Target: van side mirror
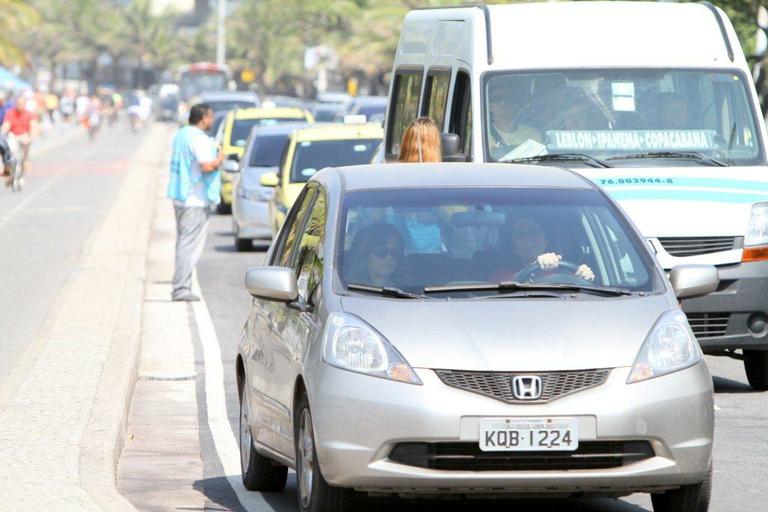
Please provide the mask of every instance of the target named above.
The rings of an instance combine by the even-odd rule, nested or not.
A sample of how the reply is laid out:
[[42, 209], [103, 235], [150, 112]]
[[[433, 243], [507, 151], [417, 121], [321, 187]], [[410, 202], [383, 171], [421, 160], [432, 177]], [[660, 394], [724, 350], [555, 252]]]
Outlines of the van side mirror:
[[692, 265], [682, 265], [674, 267], [671, 272], [669, 278], [673, 288], [678, 298], [691, 298], [706, 295], [715, 291], [719, 284], [719, 276], [717, 268], [711, 265]]
[[266, 187], [273, 187], [271, 188], [277, 187], [279, 183], [279, 179], [277, 173], [273, 172], [267, 172], [262, 174], [260, 178], [260, 185]]
[[294, 302], [298, 297], [298, 292], [296, 275], [292, 269], [284, 267], [254, 267], [247, 270], [245, 277], [245, 287], [252, 296], [274, 301], [285, 302]]
[[443, 157], [444, 162], [467, 162], [467, 155], [462, 153], [460, 145], [461, 143], [460, 138], [457, 134], [449, 133], [441, 133], [441, 141]]

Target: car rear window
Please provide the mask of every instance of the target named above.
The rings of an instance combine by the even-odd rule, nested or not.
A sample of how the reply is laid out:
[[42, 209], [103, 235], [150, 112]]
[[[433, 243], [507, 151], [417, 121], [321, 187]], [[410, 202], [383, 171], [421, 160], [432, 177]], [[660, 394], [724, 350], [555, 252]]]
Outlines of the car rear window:
[[278, 166], [284, 149], [288, 139], [288, 134], [281, 134], [279, 135], [264, 135], [256, 136], [253, 140], [249, 166], [256, 167], [274, 167]]
[[368, 164], [382, 139], [349, 139], [347, 140], [307, 141], [298, 143], [294, 157], [291, 173], [291, 182], [306, 182], [318, 171], [326, 167], [340, 167], [354, 165]]

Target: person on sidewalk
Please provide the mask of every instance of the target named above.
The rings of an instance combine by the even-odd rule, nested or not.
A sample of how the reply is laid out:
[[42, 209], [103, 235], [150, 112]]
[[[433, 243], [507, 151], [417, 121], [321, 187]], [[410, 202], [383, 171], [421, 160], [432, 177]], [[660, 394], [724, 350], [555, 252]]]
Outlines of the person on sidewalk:
[[190, 109], [189, 124], [179, 130], [174, 139], [170, 168], [170, 178], [167, 195], [173, 201], [176, 221], [175, 271], [173, 278], [172, 301], [196, 301], [200, 300], [191, 290], [193, 272], [204, 246], [211, 207], [219, 202], [221, 185], [218, 169], [225, 158], [220, 148], [217, 152], [216, 142], [205, 133], [215, 120], [212, 108], [208, 104], [197, 104]]

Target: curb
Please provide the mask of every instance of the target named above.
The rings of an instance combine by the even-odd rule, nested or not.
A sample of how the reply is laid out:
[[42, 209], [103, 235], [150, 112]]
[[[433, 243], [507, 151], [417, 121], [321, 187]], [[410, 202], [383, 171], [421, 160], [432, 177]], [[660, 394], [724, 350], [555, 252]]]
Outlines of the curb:
[[[133, 238], [131, 256], [122, 290], [120, 313], [113, 332], [110, 349], [100, 377], [88, 423], [80, 442], [80, 485], [100, 509], [111, 511], [133, 511], [137, 510], [117, 490], [116, 483], [117, 467], [120, 455], [125, 442], [125, 434], [133, 391], [137, 378], [139, 362], [146, 266], [152, 219], [155, 211], [158, 169], [148, 162], [162, 160], [160, 155], [136, 161], [126, 179], [133, 181], [122, 184], [124, 188], [138, 190], [140, 199], [134, 206], [139, 218], [133, 224], [134, 231], [125, 235]], [[157, 143], [157, 138], [150, 136], [145, 143]], [[158, 151], [165, 153], [166, 148], [164, 144]], [[162, 131], [156, 125], [155, 130]]]

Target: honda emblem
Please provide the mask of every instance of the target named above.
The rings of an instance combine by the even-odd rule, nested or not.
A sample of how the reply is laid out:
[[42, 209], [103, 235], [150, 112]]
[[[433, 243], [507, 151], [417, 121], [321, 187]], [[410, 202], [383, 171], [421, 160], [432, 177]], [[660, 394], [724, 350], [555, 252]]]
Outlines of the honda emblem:
[[512, 381], [512, 390], [514, 398], [521, 400], [537, 400], [541, 398], [543, 389], [541, 378], [539, 376], [523, 375], [521, 376], [513, 376]]

